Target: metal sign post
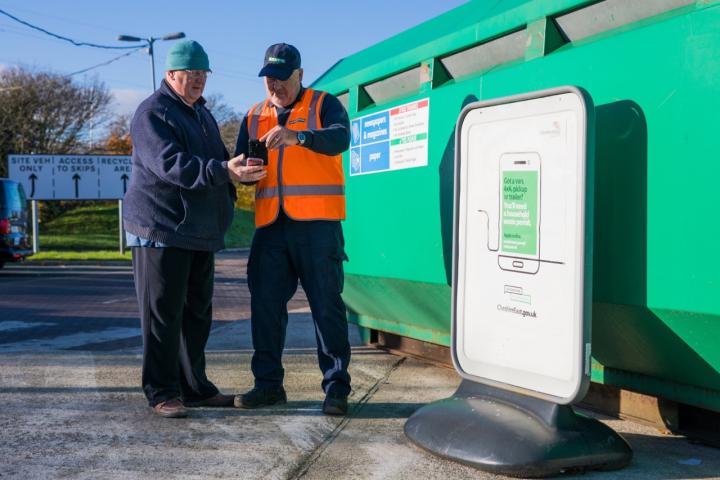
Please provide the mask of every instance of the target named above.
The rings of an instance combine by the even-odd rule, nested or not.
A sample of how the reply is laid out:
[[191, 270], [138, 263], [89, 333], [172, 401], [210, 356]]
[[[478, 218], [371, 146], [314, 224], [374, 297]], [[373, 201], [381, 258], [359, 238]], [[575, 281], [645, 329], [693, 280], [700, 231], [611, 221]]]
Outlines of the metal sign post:
[[597, 420], [579, 415], [569, 406], [583, 399], [589, 384], [592, 287], [592, 209], [594, 108], [588, 95], [575, 87], [565, 87], [468, 105], [461, 113], [456, 129], [455, 212], [453, 255], [453, 363], [464, 379], [454, 396], [419, 409], [405, 424], [405, 433], [413, 442], [436, 454], [500, 474], [535, 477], [557, 474], [568, 469], [609, 469], [625, 467], [633, 456], [630, 447], [616, 432]]
[[31, 200], [32, 216], [33, 228], [32, 239], [33, 253], [36, 254], [40, 251], [39, 248], [39, 218], [38, 205], [37, 200]]
[[118, 200], [119, 224], [119, 248], [120, 254], [125, 254], [125, 240], [124, 236], [123, 215], [123, 199]]

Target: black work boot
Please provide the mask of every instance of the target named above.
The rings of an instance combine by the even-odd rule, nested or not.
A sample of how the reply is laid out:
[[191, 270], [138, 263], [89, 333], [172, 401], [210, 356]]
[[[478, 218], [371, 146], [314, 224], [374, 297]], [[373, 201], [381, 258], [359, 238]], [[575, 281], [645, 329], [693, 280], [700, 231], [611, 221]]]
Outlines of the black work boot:
[[347, 414], [348, 406], [347, 395], [336, 393], [331, 391], [327, 393], [325, 399], [323, 403], [323, 412], [327, 415], [343, 415]]
[[256, 387], [244, 394], [236, 396], [234, 400], [234, 406], [240, 408], [251, 409], [265, 406], [269, 406], [281, 404], [285, 404], [287, 401], [286, 393], [282, 385], [274, 387], [262, 388]]

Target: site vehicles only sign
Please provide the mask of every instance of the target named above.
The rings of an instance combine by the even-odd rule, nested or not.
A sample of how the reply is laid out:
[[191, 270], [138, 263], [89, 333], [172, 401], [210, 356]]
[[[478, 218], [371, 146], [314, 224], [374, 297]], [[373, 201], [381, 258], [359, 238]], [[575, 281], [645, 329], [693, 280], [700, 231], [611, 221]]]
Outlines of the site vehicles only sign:
[[35, 200], [101, 200], [122, 199], [129, 183], [132, 162], [130, 156], [96, 155], [8, 155], [9, 178], [23, 184], [28, 199]]

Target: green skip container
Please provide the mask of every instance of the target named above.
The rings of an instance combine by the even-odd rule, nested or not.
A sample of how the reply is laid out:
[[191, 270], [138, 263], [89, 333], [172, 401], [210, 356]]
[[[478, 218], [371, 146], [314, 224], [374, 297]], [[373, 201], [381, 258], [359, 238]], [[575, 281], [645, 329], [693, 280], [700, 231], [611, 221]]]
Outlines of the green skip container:
[[592, 381], [720, 412], [720, 183], [720, 147], [720, 0], [606, 0], [598, 2], [575, 0], [474, 0], [336, 63], [312, 85], [337, 95], [347, 108], [353, 125], [353, 142], [344, 159], [348, 208], [345, 229], [348, 257], [344, 295], [350, 319], [369, 331], [379, 331], [443, 346], [450, 345], [450, 284], [452, 263], [454, 130], [459, 113], [467, 103], [566, 85], [582, 87], [594, 98], [596, 122]]

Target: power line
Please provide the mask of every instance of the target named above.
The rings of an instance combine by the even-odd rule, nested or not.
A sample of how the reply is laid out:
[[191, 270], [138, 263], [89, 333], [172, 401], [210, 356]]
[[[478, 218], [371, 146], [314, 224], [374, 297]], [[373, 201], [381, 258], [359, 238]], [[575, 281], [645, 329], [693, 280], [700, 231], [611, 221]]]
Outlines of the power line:
[[213, 75], [217, 75], [222, 76], [229, 78], [236, 79], [245, 80], [253, 82], [258, 82], [263, 81], [261, 77], [254, 76], [241, 74], [236, 74], [223, 69], [213, 69]]
[[19, 23], [20, 23], [28, 27], [41, 32], [58, 39], [69, 42], [76, 46], [85, 46], [104, 49], [121, 49], [126, 50], [139, 48], [136, 46], [112, 46], [96, 44], [85, 42], [81, 42], [48, 31], [40, 27], [36, 26], [18, 18], [7, 12], [1, 9], [0, 10], [0, 14], [4, 15]]
[[12, 9], [22, 13], [34, 16], [38, 16], [55, 20], [59, 20], [65, 23], [70, 23], [81, 26], [91, 28], [98, 31], [102, 31], [106, 33], [115, 27], [79, 21], [75, 18], [70, 18], [36, 10], [25, 8], [25, 7], [13, 4]]
[[144, 48], [145, 47], [136, 47], [135, 50], [128, 52], [124, 53], [105, 62], [65, 75], [69, 77], [92, 70], [99, 67], [107, 65], [116, 61], [124, 57], [131, 55]]
[[223, 66], [221, 69], [213, 68], [213, 72], [219, 71], [227, 75], [231, 75], [245, 77], [255, 80], [262, 78], [257, 75], [258, 74], [250, 73], [248, 71], [236, 70], [231, 68], [227, 68]]
[[54, 39], [39, 35], [33, 33], [28, 31], [23, 28], [16, 28], [13, 26], [2, 24], [0, 24], [0, 32], [31, 38], [50, 42], [54, 42]]

